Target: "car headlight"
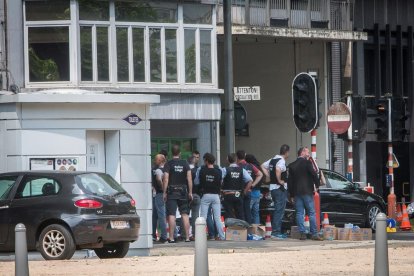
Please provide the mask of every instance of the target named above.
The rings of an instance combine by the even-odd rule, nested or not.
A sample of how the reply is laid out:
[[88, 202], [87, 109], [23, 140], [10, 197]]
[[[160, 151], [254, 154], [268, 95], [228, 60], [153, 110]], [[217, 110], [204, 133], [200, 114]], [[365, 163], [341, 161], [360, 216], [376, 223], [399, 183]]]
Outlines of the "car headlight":
[[414, 213], [414, 202], [412, 203], [410, 203], [407, 208], [407, 212], [410, 216], [411, 215]]

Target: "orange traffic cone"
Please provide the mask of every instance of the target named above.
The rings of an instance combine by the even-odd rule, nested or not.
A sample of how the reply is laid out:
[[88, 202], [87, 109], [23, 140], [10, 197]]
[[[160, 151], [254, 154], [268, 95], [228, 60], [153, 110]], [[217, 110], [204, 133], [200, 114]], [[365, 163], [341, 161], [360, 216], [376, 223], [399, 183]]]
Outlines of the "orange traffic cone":
[[402, 215], [401, 209], [400, 205], [397, 204], [397, 214], [396, 221], [399, 223], [401, 223], [403, 218]]
[[402, 220], [400, 227], [401, 230], [407, 231], [411, 230], [411, 225], [408, 216], [405, 204], [402, 204], [403, 209]]
[[266, 220], [265, 230], [266, 230], [265, 238], [271, 238], [272, 228], [271, 223], [271, 219], [270, 215], [267, 215]]
[[322, 223], [323, 227], [327, 226], [328, 224], [329, 226], [329, 221], [328, 214], [326, 213], [324, 213], [324, 219]]
[[223, 232], [225, 234], [226, 233], [226, 229], [225, 224], [224, 216], [221, 216], [221, 220]]
[[308, 233], [310, 231], [310, 227], [309, 216], [307, 215], [306, 214], [304, 222], [304, 226]]

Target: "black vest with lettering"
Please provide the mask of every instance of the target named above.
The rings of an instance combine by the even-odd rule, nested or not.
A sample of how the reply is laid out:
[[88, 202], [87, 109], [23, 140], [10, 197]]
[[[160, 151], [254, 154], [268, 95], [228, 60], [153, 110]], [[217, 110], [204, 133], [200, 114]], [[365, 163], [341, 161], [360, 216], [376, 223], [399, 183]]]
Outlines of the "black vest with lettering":
[[[276, 177], [276, 167], [277, 163], [282, 159], [280, 158], [275, 158], [277, 159], [272, 159], [269, 164], [269, 169], [270, 179], [272, 184], [276, 184], [280, 185]], [[281, 173], [281, 179], [286, 182], [287, 180], [287, 173], [286, 171]]]
[[242, 190], [244, 186], [243, 177], [243, 168], [239, 167], [227, 167], [226, 169], [227, 173], [223, 181], [223, 185], [222, 189], [225, 190], [236, 190], [240, 191]]
[[160, 168], [159, 166], [154, 166], [152, 169], [152, 187], [155, 189], [156, 193], [161, 193], [163, 192], [162, 185], [160, 186], [156, 179], [156, 171], [157, 169], [161, 169], [164, 173], [164, 168]]
[[203, 194], [220, 194], [221, 188], [222, 177], [222, 173], [220, 169], [216, 168], [212, 168], [202, 167], [200, 170], [199, 176], [200, 184], [200, 190], [201, 190]]
[[187, 187], [188, 185], [187, 177], [188, 165], [187, 161], [178, 159], [173, 159], [169, 161], [168, 162], [168, 168], [169, 178], [168, 185], [174, 187]]

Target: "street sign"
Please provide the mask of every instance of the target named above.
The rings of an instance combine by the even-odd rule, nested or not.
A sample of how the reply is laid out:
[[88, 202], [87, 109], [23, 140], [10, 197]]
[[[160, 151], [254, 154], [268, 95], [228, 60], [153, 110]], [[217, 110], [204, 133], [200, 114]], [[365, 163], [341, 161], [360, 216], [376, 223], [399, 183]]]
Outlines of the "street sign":
[[[394, 153], [392, 155], [393, 166], [394, 170], [395, 168], [399, 168], [399, 163]], [[387, 160], [386, 167], [389, 168], [388, 162]]]
[[341, 102], [337, 102], [332, 105], [331, 106], [328, 111], [327, 116], [327, 121], [328, 127], [331, 131], [332, 132], [336, 134], [342, 134], [348, 131], [349, 128], [351, 124], [351, 114], [350, 110], [346, 104]]
[[245, 101], [256, 100], [260, 100], [260, 86], [253, 86], [251, 87], [234, 87], [234, 101]]

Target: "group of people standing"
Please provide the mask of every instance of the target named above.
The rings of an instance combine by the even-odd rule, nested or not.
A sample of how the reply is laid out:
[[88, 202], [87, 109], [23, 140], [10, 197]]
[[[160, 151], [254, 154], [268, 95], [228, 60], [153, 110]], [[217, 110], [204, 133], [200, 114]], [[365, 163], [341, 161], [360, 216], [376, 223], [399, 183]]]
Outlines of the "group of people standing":
[[[223, 205], [226, 218], [235, 218], [258, 224], [260, 223], [259, 207], [260, 199], [260, 184], [265, 183], [270, 183], [269, 187], [275, 206], [272, 221], [272, 237], [278, 239], [287, 238], [282, 229], [282, 221], [287, 201], [290, 200], [295, 203], [297, 224], [301, 233], [301, 240], [306, 239], [305, 229], [303, 220], [305, 209], [310, 218], [311, 239], [320, 240], [316, 228], [315, 210], [313, 200], [314, 187], [319, 188], [320, 180], [309, 159], [309, 149], [305, 147], [299, 149], [297, 159], [287, 167], [286, 162], [289, 156], [290, 149], [288, 145], [282, 145], [278, 154], [261, 165], [255, 157], [240, 150], [227, 156], [228, 166], [223, 168], [217, 166], [215, 156], [210, 153], [204, 153], [202, 165], [198, 166], [200, 159], [200, 153], [195, 150], [187, 161], [180, 158], [180, 149], [178, 145], [174, 145], [171, 151], [172, 159], [167, 161], [167, 152], [161, 152], [155, 156], [152, 172], [153, 198], [153, 241], [157, 240], [156, 232], [157, 226], [160, 230], [159, 243], [175, 243], [177, 238], [176, 223], [176, 217], [177, 207], [181, 217], [181, 234], [186, 242], [194, 241], [194, 233], [190, 236], [190, 224], [189, 215], [191, 210], [193, 232], [195, 228], [195, 219], [200, 216], [206, 219], [210, 239], [223, 240], [225, 237], [221, 220], [221, 206]], [[166, 221], [168, 221], [169, 229], [169, 238], [167, 238], [167, 226]]]

